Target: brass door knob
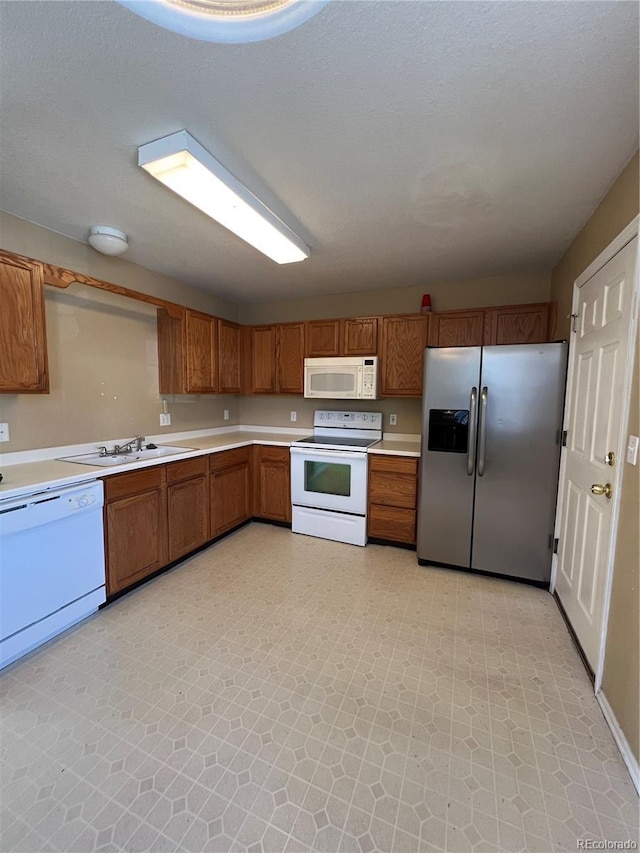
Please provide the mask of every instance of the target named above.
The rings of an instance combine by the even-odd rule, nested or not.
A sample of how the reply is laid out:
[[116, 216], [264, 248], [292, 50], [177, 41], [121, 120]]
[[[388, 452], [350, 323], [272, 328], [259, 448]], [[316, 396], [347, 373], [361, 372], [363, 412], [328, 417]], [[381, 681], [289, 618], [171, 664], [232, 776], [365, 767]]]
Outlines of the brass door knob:
[[605, 464], [606, 464], [610, 466], [614, 466], [615, 464], [615, 453], [612, 451], [610, 451], [605, 454], [604, 459]]
[[592, 494], [600, 496], [601, 495], [605, 495], [610, 500], [612, 496], [612, 491], [611, 484], [608, 483], [604, 485], [600, 484], [592, 484], [591, 489]]

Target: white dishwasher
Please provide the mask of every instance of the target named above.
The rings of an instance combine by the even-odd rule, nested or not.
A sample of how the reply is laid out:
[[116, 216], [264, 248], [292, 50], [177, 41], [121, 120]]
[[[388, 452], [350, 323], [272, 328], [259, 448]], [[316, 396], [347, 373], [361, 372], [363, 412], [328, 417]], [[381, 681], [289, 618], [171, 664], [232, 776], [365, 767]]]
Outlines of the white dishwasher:
[[37, 493], [0, 502], [0, 669], [7, 665], [95, 611], [105, 600], [105, 564], [102, 507], [103, 503], [103, 486], [101, 481], [91, 481]]

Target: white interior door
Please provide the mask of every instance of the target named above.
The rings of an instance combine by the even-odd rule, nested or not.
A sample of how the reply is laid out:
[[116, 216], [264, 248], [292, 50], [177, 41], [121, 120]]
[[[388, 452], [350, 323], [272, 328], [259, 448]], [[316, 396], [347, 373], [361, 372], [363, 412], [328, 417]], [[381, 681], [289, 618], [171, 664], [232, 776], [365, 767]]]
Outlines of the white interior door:
[[[572, 353], [565, 427], [568, 432], [564, 472], [561, 484], [561, 510], [556, 591], [588, 661], [594, 672], [598, 669], [612, 538], [612, 511], [618, 495], [617, 487], [622, 460], [618, 458], [624, 395], [638, 240], [637, 236], [578, 289], [577, 332], [572, 337]], [[593, 492], [594, 486], [610, 486], [612, 498]], [[607, 455], [615, 451], [616, 458], [613, 466], [607, 462]]]

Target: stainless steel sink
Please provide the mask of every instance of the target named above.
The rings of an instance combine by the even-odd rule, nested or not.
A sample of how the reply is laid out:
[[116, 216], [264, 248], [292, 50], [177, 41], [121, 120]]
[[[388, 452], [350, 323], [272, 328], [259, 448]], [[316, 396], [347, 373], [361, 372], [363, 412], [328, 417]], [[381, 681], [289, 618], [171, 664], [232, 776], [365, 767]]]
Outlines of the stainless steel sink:
[[159, 445], [153, 448], [146, 448], [142, 450], [124, 454], [101, 456], [99, 451], [67, 457], [58, 458], [57, 461], [63, 461], [102, 467], [109, 467], [127, 464], [139, 461], [165, 457], [188, 452], [195, 448], [164, 445]]

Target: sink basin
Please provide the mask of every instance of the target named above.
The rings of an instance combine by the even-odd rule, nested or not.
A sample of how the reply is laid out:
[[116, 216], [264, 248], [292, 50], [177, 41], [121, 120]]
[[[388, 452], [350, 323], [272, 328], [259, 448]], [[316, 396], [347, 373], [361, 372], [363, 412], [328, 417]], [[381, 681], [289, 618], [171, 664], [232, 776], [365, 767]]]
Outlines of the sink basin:
[[109, 467], [131, 463], [138, 461], [160, 458], [188, 452], [195, 448], [164, 445], [159, 445], [154, 448], [146, 448], [142, 450], [124, 454], [101, 456], [99, 451], [67, 457], [58, 458], [58, 461], [63, 461], [102, 467]]

